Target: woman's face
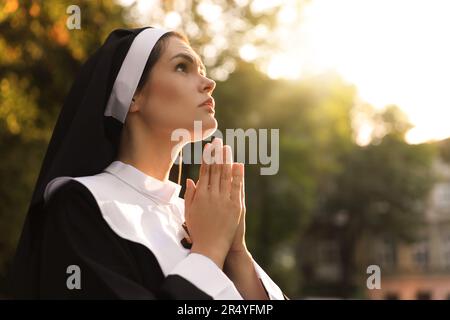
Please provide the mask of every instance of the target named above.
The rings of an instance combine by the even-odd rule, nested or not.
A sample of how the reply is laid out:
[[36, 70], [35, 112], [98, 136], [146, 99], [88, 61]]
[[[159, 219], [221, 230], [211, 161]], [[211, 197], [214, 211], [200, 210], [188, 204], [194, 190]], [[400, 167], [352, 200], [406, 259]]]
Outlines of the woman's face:
[[[145, 84], [141, 91], [135, 98], [134, 109], [139, 108], [139, 116], [149, 132], [165, 136], [177, 129], [185, 129], [189, 131], [191, 136], [190, 141], [195, 141], [203, 139], [211, 135], [217, 128], [217, 122], [214, 116], [214, 99], [211, 106], [201, 104], [210, 98], [215, 87], [215, 82], [205, 76], [205, 70], [198, 56], [189, 45], [177, 37], [171, 35], [166, 41], [166, 46], [158, 60], [153, 67]], [[194, 121], [201, 121], [202, 129], [198, 134], [202, 136], [194, 137]]]

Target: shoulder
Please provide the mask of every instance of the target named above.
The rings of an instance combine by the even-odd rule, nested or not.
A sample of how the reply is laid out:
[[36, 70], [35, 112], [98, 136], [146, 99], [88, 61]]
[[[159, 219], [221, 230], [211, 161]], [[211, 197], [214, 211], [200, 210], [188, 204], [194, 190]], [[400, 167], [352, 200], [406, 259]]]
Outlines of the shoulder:
[[87, 187], [78, 181], [71, 179], [58, 188], [47, 201], [47, 206], [53, 203], [57, 203], [72, 202], [76, 200], [82, 200], [82, 202], [91, 202], [95, 200], [92, 194]]
[[67, 217], [69, 215], [76, 214], [78, 218], [90, 216], [90, 217], [98, 215], [99, 209], [98, 205], [93, 195], [87, 187], [78, 181], [72, 179], [66, 182], [55, 190], [49, 199], [45, 202], [45, 208], [48, 216], [59, 216], [63, 215]]
[[104, 244], [106, 247], [114, 243], [118, 244], [116, 234], [105, 220], [101, 210], [95, 198], [89, 189], [82, 183], [73, 179], [66, 182], [55, 190], [52, 196], [45, 204], [45, 223], [47, 233], [63, 234], [71, 241], [76, 241], [78, 246], [82, 244], [89, 246], [89, 243], [95, 242], [97, 245]]

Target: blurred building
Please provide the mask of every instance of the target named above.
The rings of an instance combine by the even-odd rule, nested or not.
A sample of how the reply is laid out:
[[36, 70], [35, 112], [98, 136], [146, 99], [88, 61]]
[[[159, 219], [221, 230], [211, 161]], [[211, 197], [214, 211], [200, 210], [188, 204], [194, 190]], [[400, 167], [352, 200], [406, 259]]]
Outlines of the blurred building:
[[450, 165], [440, 160], [435, 160], [434, 169], [439, 179], [430, 193], [425, 210], [425, 223], [419, 232], [421, 236], [417, 242], [410, 244], [396, 243], [385, 239], [375, 243], [372, 253], [374, 259], [381, 269], [381, 289], [366, 290], [367, 297], [373, 299], [450, 299]]
[[[374, 299], [450, 299], [450, 164], [438, 159], [433, 164], [437, 179], [424, 206], [425, 224], [418, 229], [419, 239], [412, 243], [397, 242], [391, 239], [370, 238], [358, 243], [356, 262], [358, 271], [354, 276], [353, 282], [364, 289], [358, 296]], [[326, 288], [325, 296], [339, 296], [339, 289], [342, 272], [340, 262], [340, 249], [336, 240], [332, 238], [328, 240], [322, 239], [313, 244], [314, 248], [309, 263], [313, 267], [304, 271], [308, 279], [314, 279], [317, 287]], [[381, 289], [366, 289], [366, 280], [371, 275], [367, 273], [367, 267], [374, 264], [380, 267]]]

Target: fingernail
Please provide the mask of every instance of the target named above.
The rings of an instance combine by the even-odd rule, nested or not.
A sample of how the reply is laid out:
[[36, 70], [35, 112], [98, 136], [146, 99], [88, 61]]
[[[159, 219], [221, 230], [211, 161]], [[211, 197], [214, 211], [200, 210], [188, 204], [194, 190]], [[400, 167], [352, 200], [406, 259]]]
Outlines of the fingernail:
[[225, 163], [230, 164], [232, 163], [232, 151], [230, 146], [226, 145], [225, 147], [226, 153], [225, 151], [226, 156]]
[[203, 161], [207, 164], [211, 164], [211, 152], [210, 154], [211, 147], [211, 143], [207, 143], [204, 148], [203, 153]]
[[242, 176], [244, 173], [244, 164], [243, 163], [239, 163], [238, 168], [239, 166], [239, 172]]
[[214, 153], [212, 156], [212, 157], [211, 161], [217, 164], [221, 164], [223, 162], [221, 154], [222, 154], [222, 146], [221, 139], [216, 137], [213, 141], [213, 149]]

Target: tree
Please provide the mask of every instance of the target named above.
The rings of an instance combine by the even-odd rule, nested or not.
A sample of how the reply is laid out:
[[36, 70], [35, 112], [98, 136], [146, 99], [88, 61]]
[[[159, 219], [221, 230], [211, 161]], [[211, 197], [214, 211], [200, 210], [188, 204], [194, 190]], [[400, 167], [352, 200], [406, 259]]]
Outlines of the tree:
[[317, 241], [327, 238], [337, 242], [339, 248], [341, 276], [339, 291], [332, 293], [346, 297], [354, 295], [358, 287], [353, 276], [358, 269], [355, 258], [359, 245], [364, 237], [374, 238], [385, 236], [400, 240], [409, 241], [416, 239], [418, 229], [423, 221], [423, 203], [433, 183], [434, 179], [431, 169], [431, 163], [435, 153], [434, 146], [429, 144], [409, 145], [403, 140], [409, 126], [404, 117], [395, 107], [388, 107], [378, 118], [383, 122], [376, 125], [383, 127], [384, 137], [377, 136], [372, 143], [366, 146], [355, 145], [349, 153], [342, 158], [343, 168], [336, 176], [328, 191], [324, 202], [309, 229], [308, 236]]

